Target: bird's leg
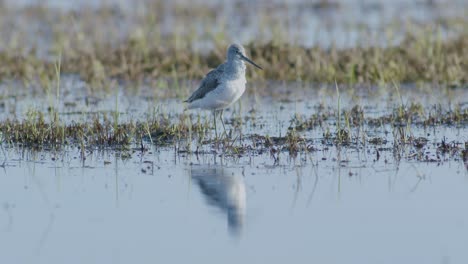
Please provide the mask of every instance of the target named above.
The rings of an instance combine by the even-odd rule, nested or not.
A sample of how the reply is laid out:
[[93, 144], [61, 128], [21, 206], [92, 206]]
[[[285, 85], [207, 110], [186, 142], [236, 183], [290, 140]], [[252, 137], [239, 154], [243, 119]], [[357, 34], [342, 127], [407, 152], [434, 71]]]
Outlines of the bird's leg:
[[217, 142], [218, 140], [217, 132], [216, 119], [216, 110], [213, 110], [213, 119], [215, 131], [215, 138]]
[[225, 127], [223, 115], [224, 111], [224, 109], [221, 109], [220, 112], [220, 117], [223, 127], [224, 132], [223, 133], [226, 138], [227, 136], [227, 135]]

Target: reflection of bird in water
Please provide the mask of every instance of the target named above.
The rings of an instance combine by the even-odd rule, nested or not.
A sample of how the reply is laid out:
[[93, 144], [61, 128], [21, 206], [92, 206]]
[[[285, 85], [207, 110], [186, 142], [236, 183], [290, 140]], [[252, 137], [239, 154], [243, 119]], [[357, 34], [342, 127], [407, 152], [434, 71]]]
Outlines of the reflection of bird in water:
[[191, 169], [191, 175], [198, 185], [202, 193], [210, 205], [218, 208], [227, 213], [229, 231], [237, 235], [241, 233], [244, 223], [246, 207], [246, 193], [244, 181], [242, 176], [222, 167], [199, 167], [193, 166]]
[[462, 156], [465, 166], [465, 167], [468, 171], [468, 142], [465, 142], [465, 148], [462, 152]]

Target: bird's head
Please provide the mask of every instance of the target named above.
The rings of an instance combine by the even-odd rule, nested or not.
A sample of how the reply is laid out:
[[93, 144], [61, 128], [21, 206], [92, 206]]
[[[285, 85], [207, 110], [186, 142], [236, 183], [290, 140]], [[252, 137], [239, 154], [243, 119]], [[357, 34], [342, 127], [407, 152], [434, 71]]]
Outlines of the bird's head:
[[247, 62], [251, 64], [260, 69], [262, 69], [262, 68], [247, 57], [246, 58], [245, 50], [242, 45], [236, 44], [231, 44], [228, 49], [227, 54], [228, 61], [238, 60], [242, 60]]

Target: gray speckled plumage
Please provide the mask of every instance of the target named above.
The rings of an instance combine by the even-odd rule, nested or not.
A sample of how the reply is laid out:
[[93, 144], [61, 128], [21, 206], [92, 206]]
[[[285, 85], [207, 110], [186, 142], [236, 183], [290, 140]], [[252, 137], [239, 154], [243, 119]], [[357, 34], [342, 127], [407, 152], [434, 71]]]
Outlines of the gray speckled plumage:
[[236, 44], [229, 45], [227, 52], [227, 60], [216, 68], [208, 73], [202, 80], [200, 85], [186, 101], [188, 104], [188, 109], [199, 108], [217, 110], [224, 109], [239, 99], [245, 89], [245, 62], [250, 63], [261, 70], [262, 68], [246, 57], [244, 48], [240, 45]]
[[216, 68], [208, 73], [202, 80], [199, 86], [188, 99], [183, 102], [187, 103], [185, 110], [198, 108], [200, 109], [213, 110], [213, 120], [216, 137], [217, 139], [216, 116], [216, 112], [220, 111], [221, 113], [220, 117], [226, 134], [224, 122], [222, 117], [224, 109], [228, 107], [237, 101], [241, 97], [245, 90], [246, 84], [246, 80], [245, 76], [246, 66], [244, 62], [247, 62], [262, 70], [262, 68], [246, 57], [244, 48], [240, 45], [236, 44], [229, 45], [226, 56], [227, 60]]
[[215, 89], [220, 83], [220, 79], [223, 74], [225, 66], [225, 63], [221, 64], [217, 68], [212, 70], [205, 76], [200, 85], [194, 93], [185, 101], [183, 102], [187, 102], [190, 103], [198, 99], [202, 98], [211, 91]]

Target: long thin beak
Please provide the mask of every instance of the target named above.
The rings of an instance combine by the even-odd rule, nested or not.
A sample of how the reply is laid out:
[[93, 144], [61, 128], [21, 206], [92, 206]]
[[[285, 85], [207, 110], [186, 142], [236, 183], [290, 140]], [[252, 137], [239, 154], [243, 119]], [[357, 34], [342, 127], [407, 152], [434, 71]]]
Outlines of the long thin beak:
[[245, 56], [241, 55], [241, 58], [246, 61], [258, 68], [262, 70], [264, 69], [258, 65], [251, 60]]

